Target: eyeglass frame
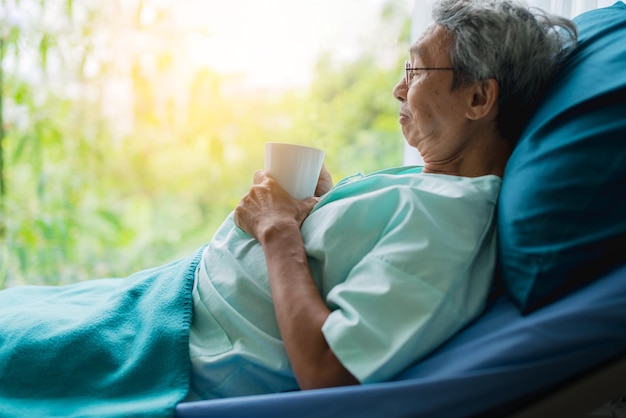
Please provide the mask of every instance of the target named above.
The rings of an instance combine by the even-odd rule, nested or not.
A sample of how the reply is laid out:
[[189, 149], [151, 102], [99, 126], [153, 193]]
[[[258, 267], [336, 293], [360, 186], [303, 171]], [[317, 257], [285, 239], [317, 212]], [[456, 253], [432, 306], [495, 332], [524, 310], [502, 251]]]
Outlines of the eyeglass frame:
[[408, 86], [410, 82], [413, 78], [413, 76], [409, 77], [410, 71], [419, 71], [440, 70], [444, 70], [455, 71], [455, 67], [411, 67], [411, 63], [409, 61], [405, 61], [405, 81], [407, 85]]

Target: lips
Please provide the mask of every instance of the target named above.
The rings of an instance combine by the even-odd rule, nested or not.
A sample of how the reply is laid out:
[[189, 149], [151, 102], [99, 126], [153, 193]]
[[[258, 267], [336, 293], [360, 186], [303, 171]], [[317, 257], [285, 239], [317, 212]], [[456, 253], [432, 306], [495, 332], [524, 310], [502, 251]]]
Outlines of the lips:
[[402, 124], [406, 122], [410, 119], [410, 115], [406, 112], [401, 110], [399, 113], [399, 123]]

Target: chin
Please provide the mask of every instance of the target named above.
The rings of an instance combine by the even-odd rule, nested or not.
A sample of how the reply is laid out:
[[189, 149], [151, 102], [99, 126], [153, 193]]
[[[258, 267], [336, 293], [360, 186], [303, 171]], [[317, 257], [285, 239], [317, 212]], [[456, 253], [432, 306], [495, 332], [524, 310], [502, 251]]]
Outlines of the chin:
[[402, 126], [401, 130], [407, 144], [411, 146], [414, 146], [414, 141], [412, 140], [412, 136], [408, 128], [404, 126]]
[[413, 148], [418, 148], [417, 145], [417, 141], [413, 138], [412, 137], [405, 134], [404, 135], [405, 141], [407, 145]]

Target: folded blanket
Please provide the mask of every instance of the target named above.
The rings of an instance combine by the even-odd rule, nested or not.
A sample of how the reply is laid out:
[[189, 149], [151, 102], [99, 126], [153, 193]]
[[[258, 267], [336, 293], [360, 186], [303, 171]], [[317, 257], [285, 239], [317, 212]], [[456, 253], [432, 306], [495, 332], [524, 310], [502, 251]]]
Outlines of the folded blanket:
[[122, 279], [98, 279], [60, 287], [33, 286], [12, 288], [0, 292], [0, 417], [120, 417], [172, 417], [176, 404], [186, 397], [189, 385], [189, 329], [192, 313], [191, 296], [195, 270], [202, 253], [201, 248], [191, 257], [160, 267], [143, 271]]

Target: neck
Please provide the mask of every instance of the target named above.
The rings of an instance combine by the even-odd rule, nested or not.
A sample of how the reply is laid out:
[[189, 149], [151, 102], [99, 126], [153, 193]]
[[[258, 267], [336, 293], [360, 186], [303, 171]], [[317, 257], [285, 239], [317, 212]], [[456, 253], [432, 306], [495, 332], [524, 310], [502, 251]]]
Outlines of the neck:
[[513, 149], [511, 143], [498, 135], [491, 135], [478, 140], [469, 142], [471, 146], [466, 147], [458, 152], [447, 160], [443, 161], [425, 161], [423, 172], [453, 175], [467, 177], [477, 177], [487, 175], [496, 175], [502, 178], [504, 174], [504, 169]]

